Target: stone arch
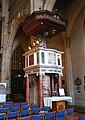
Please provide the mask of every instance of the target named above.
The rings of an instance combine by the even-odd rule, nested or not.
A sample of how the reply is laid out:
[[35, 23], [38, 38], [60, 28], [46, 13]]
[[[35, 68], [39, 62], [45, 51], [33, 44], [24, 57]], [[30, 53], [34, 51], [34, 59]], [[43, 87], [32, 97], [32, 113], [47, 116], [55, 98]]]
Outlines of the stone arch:
[[16, 21], [16, 18], [13, 22], [13, 24], [11, 26], [11, 32], [9, 36], [9, 45], [12, 45], [13, 41], [18, 30], [23, 21], [23, 19], [17, 19]]
[[[82, 36], [81, 37], [83, 43], [83, 31], [84, 27], [85, 13], [85, 8], [82, 8], [82, 9], [78, 15], [75, 21], [74, 22], [73, 29], [72, 27], [71, 34], [71, 39], [70, 43], [71, 41], [71, 46], [69, 47], [72, 47], [72, 44], [74, 44], [73, 40], [77, 41], [77, 43], [79, 38], [80, 37], [76, 38], [77, 34], [78, 36]], [[76, 49], [78, 47], [77, 45]], [[73, 42], [73, 43], [72, 43], [72, 42]]]
[[75, 1], [74, 1], [70, 9], [69, 8], [68, 17], [68, 23], [67, 32], [67, 36], [70, 37], [71, 35], [73, 26], [76, 19], [81, 10], [85, 5], [85, 0], [82, 0], [82, 2], [79, 0]]
[[[83, 81], [83, 77], [85, 65], [84, 67], [84, 55], [85, 57], [84, 52], [84, 47], [85, 39], [82, 37], [84, 36], [83, 33], [84, 35], [83, 31], [83, 27], [85, 16], [85, 7], [82, 7], [82, 8], [79, 13], [78, 15], [77, 13], [76, 19], [73, 24], [70, 35], [71, 35], [70, 45], [70, 49], [67, 50], [69, 50], [69, 54], [68, 54], [70, 57], [70, 59], [69, 58], [68, 56], [68, 60], [69, 60], [72, 60], [71, 61], [71, 65], [69, 66], [72, 67], [72, 76], [69, 68], [69, 67], [67, 66], [68, 68], [67, 70], [69, 71], [68, 74], [69, 76], [68, 81], [69, 85], [68, 83], [68, 88], [71, 88], [69, 92], [71, 95], [71, 93], [74, 94], [74, 101], [77, 106], [78, 104], [79, 103], [82, 105], [80, 102], [77, 102], [78, 100], [78, 94], [76, 89], [76, 85], [74, 83], [75, 80], [78, 76], [81, 80], [82, 78], [82, 83]], [[71, 82], [73, 83], [72, 88], [71, 87]], [[69, 65], [70, 62], [68, 61], [68, 62], [67, 64]], [[81, 92], [82, 93], [84, 93], [82, 89]], [[81, 85], [81, 89], [83, 86], [84, 85]], [[82, 96], [84, 96], [83, 94]], [[81, 99], [80, 101], [82, 101]]]
[[[22, 26], [20, 26], [17, 31], [14, 39], [12, 45], [13, 46], [11, 51], [13, 54], [13, 52], [16, 48], [18, 45], [22, 45], [21, 46], [24, 50], [24, 52], [28, 50], [28, 44], [30, 44], [30, 41], [28, 36], [23, 33], [23, 29]], [[29, 41], [29, 42], [28, 43], [28, 41]]]
[[[23, 19], [15, 19], [12, 23], [11, 28], [11, 32], [8, 40], [9, 42], [9, 47], [10, 45], [9, 50], [10, 54], [11, 52], [10, 60], [12, 57], [12, 55], [15, 50], [18, 46], [21, 46], [24, 51], [26, 51], [24, 48], [25, 44], [24, 46], [24, 42], [22, 46], [22, 43], [19, 42], [19, 44], [16, 44], [18, 45], [14, 47], [14, 41], [15, 39], [19, 39], [21, 38], [16, 38], [16, 36], [21, 25], [22, 25]], [[23, 37], [25, 37], [24, 35]], [[25, 19], [25, 18], [24, 17], [24, 19]], [[27, 45], [27, 44], [26, 43], [26, 45]]]

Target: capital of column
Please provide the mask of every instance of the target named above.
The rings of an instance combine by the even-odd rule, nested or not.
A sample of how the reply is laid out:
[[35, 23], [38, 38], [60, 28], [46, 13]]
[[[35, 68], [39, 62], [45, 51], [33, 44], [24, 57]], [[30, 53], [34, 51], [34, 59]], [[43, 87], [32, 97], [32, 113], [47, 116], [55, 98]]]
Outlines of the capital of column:
[[30, 75], [26, 74], [25, 73], [24, 78], [29, 78], [29, 76]]
[[45, 73], [36, 73], [36, 76], [45, 76]]

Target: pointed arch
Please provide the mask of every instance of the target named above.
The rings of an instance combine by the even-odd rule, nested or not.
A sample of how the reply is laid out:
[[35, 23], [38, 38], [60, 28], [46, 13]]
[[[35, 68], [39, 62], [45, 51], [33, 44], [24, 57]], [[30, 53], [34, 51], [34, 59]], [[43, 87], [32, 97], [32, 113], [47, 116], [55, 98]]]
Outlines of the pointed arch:
[[74, 1], [70, 9], [69, 8], [68, 17], [68, 21], [67, 32], [67, 36], [70, 37], [71, 35], [72, 29], [75, 21], [78, 15], [82, 9], [85, 5], [85, 0], [82, 0], [82, 2], [79, 0], [75, 0], [77, 1]]

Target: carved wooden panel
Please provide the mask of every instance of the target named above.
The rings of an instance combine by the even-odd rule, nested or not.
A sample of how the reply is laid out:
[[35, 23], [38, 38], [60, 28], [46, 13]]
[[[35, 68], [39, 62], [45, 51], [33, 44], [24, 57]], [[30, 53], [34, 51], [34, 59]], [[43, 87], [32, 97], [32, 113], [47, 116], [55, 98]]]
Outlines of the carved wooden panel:
[[53, 111], [65, 110], [65, 101], [63, 100], [61, 101], [52, 101], [52, 107]]

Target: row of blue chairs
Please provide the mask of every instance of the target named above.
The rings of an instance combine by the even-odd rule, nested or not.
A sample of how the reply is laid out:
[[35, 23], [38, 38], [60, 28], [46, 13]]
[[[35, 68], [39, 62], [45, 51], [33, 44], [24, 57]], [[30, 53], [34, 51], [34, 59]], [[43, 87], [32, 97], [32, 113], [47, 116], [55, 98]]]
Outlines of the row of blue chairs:
[[[18, 120], [44, 120], [43, 116], [41, 116], [41, 119], [40, 116], [33, 116], [32, 118], [31, 117], [23, 117], [18, 119]], [[81, 116], [79, 118], [75, 118], [73, 120], [85, 120], [85, 116]], [[54, 120], [54, 119], [45, 119], [45, 120]], [[72, 119], [71, 120], [72, 120]]]
[[20, 118], [18, 112], [12, 112], [7, 114], [3, 113], [4, 114], [0, 115], [0, 120], [2, 119], [6, 120], [4, 119], [8, 120], [12, 120], [13, 119], [18, 120], [22, 119], [20, 120], [63, 120], [62, 117], [58, 119], [57, 117], [59, 116], [56, 116], [56, 112], [49, 112], [42, 114], [34, 115], [28, 116], [23, 116], [25, 117], [21, 116]]
[[[45, 112], [41, 111], [40, 112], [40, 108], [36, 108], [31, 110], [29, 109], [21, 111], [11, 112], [9, 113], [8, 111], [7, 116], [11, 113], [15, 115], [15, 113], [19, 116], [17, 117], [21, 116], [20, 117], [34, 115], [39, 114], [43, 114], [41, 113], [48, 115], [50, 114], [45, 114], [50, 111], [43, 111]], [[73, 109], [70, 109], [66, 111], [62, 110], [64, 111], [60, 111], [56, 112], [56, 115], [59, 120], [64, 120], [65, 116], [67, 118], [72, 118], [73, 116]], [[45, 106], [45, 108], [46, 108], [46, 107]], [[5, 111], [4, 110], [4, 112], [5, 112]], [[65, 112], [66, 112], [66, 113], [65, 114]], [[52, 113], [52, 115], [53, 115], [53, 114]]]
[[8, 108], [12, 106], [13, 107], [20, 107], [29, 106], [31, 108], [38, 108], [40, 106], [37, 104], [28, 104], [27, 102], [15, 103], [12, 101], [8, 101], [2, 104], [0, 104], [0, 108], [4, 107], [2, 108]]
[[64, 116], [64, 118], [60, 116], [62, 115], [57, 114], [57, 117], [55, 112], [48, 112], [50, 113], [46, 113], [44, 116], [44, 114], [36, 115], [25, 117], [21, 117], [16, 120], [85, 120], [85, 116], [82, 116], [70, 118], [66, 118]]
[[39, 113], [36, 115], [37, 114], [33, 115], [34, 114], [30, 115], [30, 111], [22, 111], [22, 113], [21, 115], [18, 111], [14, 112], [6, 113], [8, 114], [4, 113], [0, 114], [0, 120], [3, 120], [1, 119], [6, 120], [12, 120], [14, 118], [17, 120], [17, 119], [20, 120], [20, 119], [23, 120], [27, 119], [28, 120], [85, 120], [85, 116], [77, 117], [73, 117], [75, 116], [71, 115], [70, 111], [67, 113], [66, 114], [64, 110], [60, 111], [54, 112], [56, 111], [50, 112], [45, 112], [41, 114], [42, 113]]
[[27, 110], [31, 111], [29, 112], [33, 114], [38, 114], [40, 112], [47, 112], [51, 111], [51, 108], [49, 107], [43, 107], [42, 109], [38, 108], [29, 109], [29, 107], [27, 106], [25, 106], [21, 108], [20, 107], [16, 107], [6, 108], [0, 108], [0, 113], [6, 113], [18, 111], [21, 112]]
[[43, 107], [42, 111], [43, 109], [44, 111], [43, 110], [42, 112], [40, 108], [35, 108], [30, 110], [30, 109], [25, 110], [21, 110], [21, 111], [16, 108], [20, 108], [18, 107], [14, 107], [13, 111], [9, 111], [9, 109], [8, 108], [4, 108], [0, 109], [0, 113], [1, 117], [0, 120], [1, 120], [2, 116], [3, 117], [11, 119], [11, 116], [15, 118], [18, 117], [20, 117], [25, 116], [23, 117], [37, 114], [41, 114], [43, 111], [43, 113], [47, 112], [47, 109], [49, 111], [50, 110], [49, 107]]
[[10, 111], [10, 112], [19, 111], [25, 110], [29, 109], [29, 106], [25, 106], [21, 107], [11, 107], [3, 108], [5, 107], [0, 108], [0, 113], [6, 112], [6, 113]]
[[[30, 105], [26, 102], [18, 103], [13, 103], [13, 101], [8, 101], [6, 102], [2, 104], [1, 103], [0, 113], [3, 113], [1, 114], [3, 117], [5, 112], [5, 116], [6, 116], [11, 113], [14, 114], [17, 112], [18, 116], [18, 117], [22, 117], [25, 116], [23, 117], [27, 116], [39, 114], [41, 113], [42, 115], [42, 113], [45, 114], [46, 112], [50, 112], [51, 110], [51, 108], [49, 107], [44, 107], [41, 109], [40, 110], [39, 105], [35, 104], [37, 105], [34, 104]], [[58, 111], [57, 113], [58, 117], [57, 115], [58, 119], [58, 120], [62, 120], [66, 119], [67, 120], [72, 119], [77, 120], [80, 118], [78, 117], [74, 118], [74, 109], [73, 108], [71, 109], [67, 109], [63, 111]], [[83, 118], [81, 119], [83, 120]], [[8, 107], [9, 106], [11, 107]]]

